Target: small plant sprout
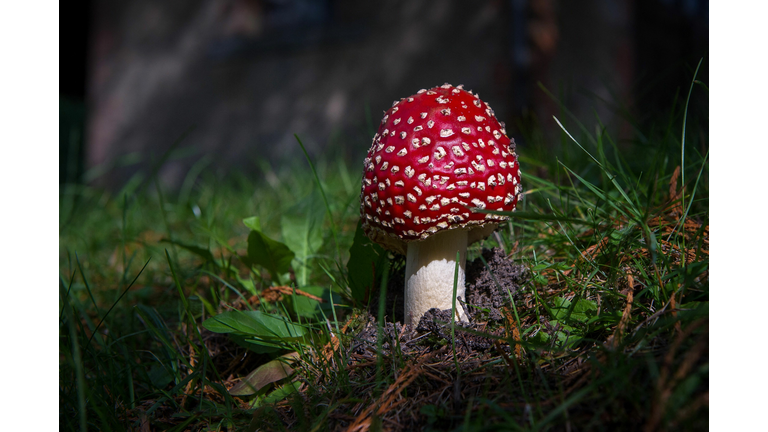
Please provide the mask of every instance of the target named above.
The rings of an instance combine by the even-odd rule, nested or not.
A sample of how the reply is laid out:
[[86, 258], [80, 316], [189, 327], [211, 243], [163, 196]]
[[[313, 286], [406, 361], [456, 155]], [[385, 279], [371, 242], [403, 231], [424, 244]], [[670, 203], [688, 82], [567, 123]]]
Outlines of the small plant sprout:
[[[451, 309], [453, 300], [454, 266], [459, 251], [459, 269], [456, 297], [465, 298], [465, 267], [467, 246], [488, 236], [507, 216], [472, 212], [471, 208], [499, 211], [514, 211], [521, 192], [520, 175], [514, 140], [507, 137], [504, 124], [499, 122], [490, 106], [469, 90], [445, 84], [396, 101], [385, 114], [365, 160], [361, 197], [362, 227], [369, 238], [389, 250], [406, 255], [405, 296], [405, 324], [416, 323], [426, 311], [432, 308]], [[466, 322], [465, 312], [459, 308], [457, 318]]]

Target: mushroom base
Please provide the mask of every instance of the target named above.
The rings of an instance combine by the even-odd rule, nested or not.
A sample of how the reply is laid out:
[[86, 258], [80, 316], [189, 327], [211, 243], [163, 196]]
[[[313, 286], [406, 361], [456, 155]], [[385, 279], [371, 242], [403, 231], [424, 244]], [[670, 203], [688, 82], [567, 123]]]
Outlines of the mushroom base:
[[[465, 300], [465, 273], [468, 230], [464, 229], [452, 229], [437, 233], [426, 240], [410, 242], [407, 249], [405, 283], [405, 324], [416, 324], [424, 313], [431, 308], [437, 308], [441, 310], [452, 308], [454, 278], [457, 251], [460, 251], [457, 287], [457, 296]], [[464, 321], [468, 321], [463, 309], [457, 301], [456, 305], [457, 319]]]

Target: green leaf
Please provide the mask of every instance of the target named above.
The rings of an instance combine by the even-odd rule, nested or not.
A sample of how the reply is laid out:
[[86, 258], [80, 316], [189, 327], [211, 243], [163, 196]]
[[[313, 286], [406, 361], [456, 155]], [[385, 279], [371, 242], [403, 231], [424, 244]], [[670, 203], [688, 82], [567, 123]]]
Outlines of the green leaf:
[[253, 324], [253, 320], [247, 315], [247, 311], [228, 311], [214, 317], [208, 319], [203, 322], [203, 327], [213, 332], [218, 333], [252, 334], [258, 332], [258, 326]]
[[585, 299], [580, 299], [574, 304], [570, 301], [561, 297], [554, 298], [554, 305], [551, 309], [554, 318], [557, 320], [569, 323], [578, 322], [585, 323], [597, 314], [597, 304], [593, 301]]
[[203, 326], [210, 331], [218, 333], [230, 333], [246, 337], [245, 341], [250, 343], [263, 344], [270, 346], [284, 342], [296, 341], [306, 334], [306, 329], [293, 323], [281, 316], [264, 313], [260, 311], [241, 311], [235, 310], [222, 313], [203, 322]]
[[244, 225], [250, 229], [250, 230], [261, 231], [260, 218], [256, 216], [252, 216], [244, 219], [243, 220]]
[[386, 251], [380, 246], [374, 243], [367, 237], [362, 229], [362, 224], [359, 220], [350, 252], [350, 257], [347, 264], [348, 277], [353, 299], [362, 304], [366, 304], [371, 293], [378, 284], [381, 275], [380, 273], [384, 266], [383, 264], [387, 257]]
[[312, 193], [289, 208], [283, 215], [281, 219], [281, 225], [283, 241], [295, 254], [293, 265], [298, 284], [302, 287], [307, 285], [309, 277], [309, 268], [307, 264], [307, 259], [318, 251], [323, 243], [323, 236], [322, 227], [326, 212], [322, 199], [318, 193]]
[[549, 341], [550, 337], [543, 329], [541, 329], [533, 335], [527, 338], [527, 342], [528, 342], [534, 345], [544, 345]]
[[556, 327], [558, 330], [553, 333], [560, 345], [567, 343], [572, 345], [576, 343], [581, 339], [579, 331], [575, 328], [568, 325], [561, 321], [557, 320], [549, 321], [551, 325]]
[[293, 393], [297, 393], [299, 384], [295, 381], [291, 381], [276, 389], [269, 394], [262, 398], [258, 398], [254, 403], [254, 407], [258, 407], [260, 406], [274, 404], [283, 400], [287, 397]]
[[581, 322], [586, 322], [593, 317], [597, 315], [598, 306], [596, 302], [591, 300], [583, 299], [579, 299], [576, 303], [571, 314], [571, 319], [575, 319]]
[[253, 230], [249, 233], [248, 242], [248, 258], [254, 264], [262, 266], [270, 272], [272, 279], [280, 283], [280, 274], [289, 272], [291, 268], [291, 262], [295, 255], [285, 244], [274, 240], [266, 236], [261, 231]]
[[280, 351], [285, 348], [290, 348], [286, 346], [260, 341], [257, 344], [252, 338], [233, 333], [229, 334], [230, 339], [238, 345], [248, 350], [258, 354], [272, 354]]
[[258, 367], [239, 383], [229, 390], [230, 394], [236, 396], [245, 396], [254, 394], [267, 385], [285, 378], [293, 374], [294, 370], [289, 364], [300, 357], [296, 351], [282, 356]]

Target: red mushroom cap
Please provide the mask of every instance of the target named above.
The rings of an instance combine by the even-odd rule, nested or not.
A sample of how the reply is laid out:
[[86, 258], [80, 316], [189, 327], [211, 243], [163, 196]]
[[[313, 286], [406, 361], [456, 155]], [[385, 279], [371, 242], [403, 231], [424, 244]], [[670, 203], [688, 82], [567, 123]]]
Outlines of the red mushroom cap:
[[361, 213], [363, 230], [371, 239], [391, 250], [405, 254], [406, 242], [423, 239], [441, 230], [472, 227], [487, 228], [469, 236], [470, 243], [488, 235], [505, 216], [470, 212], [469, 208], [474, 207], [492, 210], [513, 211], [521, 193], [520, 174], [513, 140], [507, 137], [504, 125], [497, 120], [492, 109], [471, 92], [445, 84], [397, 101], [385, 114], [364, 162], [364, 174], [361, 195]]

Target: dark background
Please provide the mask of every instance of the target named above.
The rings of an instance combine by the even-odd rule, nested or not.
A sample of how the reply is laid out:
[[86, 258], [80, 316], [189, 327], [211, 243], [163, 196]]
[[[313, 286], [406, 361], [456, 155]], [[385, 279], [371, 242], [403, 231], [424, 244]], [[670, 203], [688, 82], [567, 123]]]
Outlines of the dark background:
[[[526, 146], [555, 146], [557, 130], [551, 115], [560, 115], [558, 106], [536, 83], [541, 83], [587, 124], [595, 124], [595, 114], [624, 141], [632, 139], [627, 117], [642, 125], [668, 110], [676, 95], [684, 98], [698, 60], [704, 59], [698, 78], [708, 83], [709, 2], [693, 0], [520, 0], [498, 1], [421, 0], [374, 2], [346, 0], [186, 0], [113, 2], [92, 0], [62, 8], [60, 36], [60, 182], [83, 182], [114, 188], [173, 149], [159, 175], [170, 187], [178, 186], [191, 166], [206, 156], [206, 169], [221, 173], [234, 168], [258, 175], [264, 160], [276, 167], [301, 154], [293, 134], [299, 135], [313, 157], [346, 158], [351, 164], [360, 163], [371, 142], [372, 128], [394, 100], [443, 83], [464, 84], [492, 106], [524, 153]], [[518, 131], [535, 127], [544, 132], [539, 142], [526, 142]], [[692, 110], [702, 101], [693, 99]]]

